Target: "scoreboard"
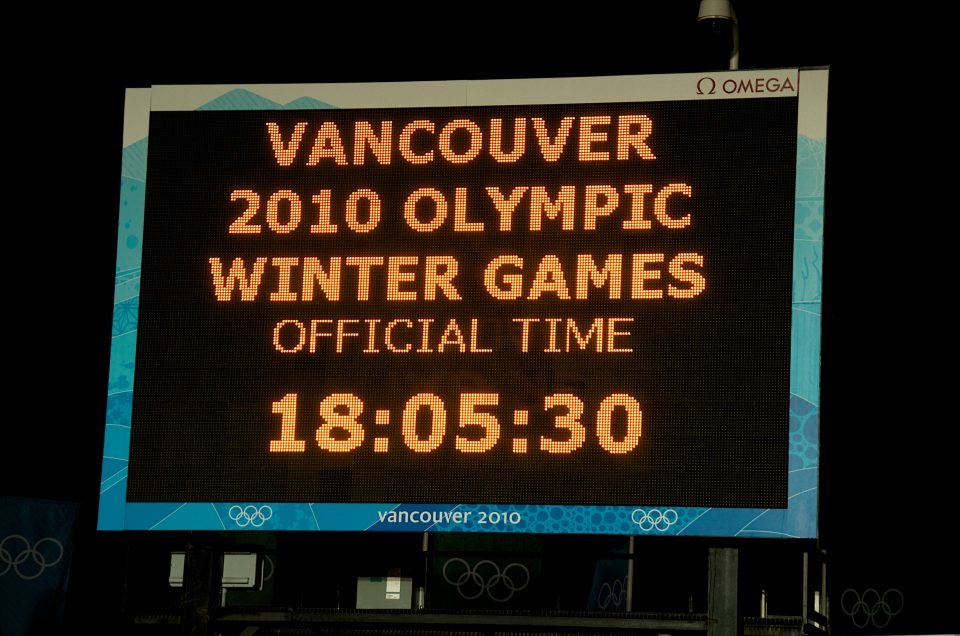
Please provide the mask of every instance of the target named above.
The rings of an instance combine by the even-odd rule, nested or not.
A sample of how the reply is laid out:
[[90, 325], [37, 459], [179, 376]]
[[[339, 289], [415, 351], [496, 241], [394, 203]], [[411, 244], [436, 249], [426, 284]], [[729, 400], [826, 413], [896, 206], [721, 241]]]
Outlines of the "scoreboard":
[[826, 71], [779, 70], [750, 73], [403, 84], [164, 87], [128, 90], [114, 328], [100, 517], [101, 529], [250, 529], [577, 532], [616, 534], [816, 536], [819, 309]]

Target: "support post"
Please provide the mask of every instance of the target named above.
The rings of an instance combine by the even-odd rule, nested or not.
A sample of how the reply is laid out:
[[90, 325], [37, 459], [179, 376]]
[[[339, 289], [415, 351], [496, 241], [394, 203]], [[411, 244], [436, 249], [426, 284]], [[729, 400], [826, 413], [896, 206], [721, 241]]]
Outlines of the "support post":
[[738, 636], [738, 550], [734, 548], [709, 548], [708, 584], [708, 617], [707, 636]]
[[217, 607], [220, 591], [218, 566], [219, 566], [218, 554], [212, 545], [205, 545], [192, 543], [187, 544], [185, 552], [184, 577], [181, 601], [181, 633], [185, 636], [211, 636], [211, 610]]

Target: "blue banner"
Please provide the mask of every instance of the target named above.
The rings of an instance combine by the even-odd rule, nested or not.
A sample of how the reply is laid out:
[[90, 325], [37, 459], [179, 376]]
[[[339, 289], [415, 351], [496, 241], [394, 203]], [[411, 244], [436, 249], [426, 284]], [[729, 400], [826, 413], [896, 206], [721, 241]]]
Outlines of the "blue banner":
[[0, 497], [0, 616], [0, 635], [15, 636], [42, 632], [51, 627], [62, 624], [79, 504], [73, 503], [6, 497]]

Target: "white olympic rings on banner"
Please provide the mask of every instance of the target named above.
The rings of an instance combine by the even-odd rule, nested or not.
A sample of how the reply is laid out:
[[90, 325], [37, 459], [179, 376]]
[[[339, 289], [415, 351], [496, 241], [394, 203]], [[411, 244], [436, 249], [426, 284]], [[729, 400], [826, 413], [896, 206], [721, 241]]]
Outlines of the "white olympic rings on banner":
[[[475, 600], [485, 593], [494, 602], [502, 603], [511, 599], [514, 594], [526, 588], [530, 582], [531, 576], [526, 566], [515, 562], [508, 565], [501, 571], [497, 564], [489, 560], [481, 560], [471, 567], [464, 559], [455, 558], [447, 560], [442, 569], [444, 579], [451, 585], [457, 588], [458, 594], [466, 600]], [[464, 571], [452, 579], [448, 570], [449, 566], [454, 563], [459, 563]], [[513, 577], [522, 577], [522, 585]]]
[[870, 588], [864, 591], [862, 595], [852, 588], [847, 588], [841, 596], [841, 610], [850, 617], [853, 624], [858, 628], [863, 628], [871, 624], [876, 628], [882, 628], [889, 624], [890, 620], [902, 611], [904, 604], [903, 594], [897, 589], [887, 589], [882, 596], [876, 589]]
[[265, 505], [258, 507], [254, 505], [249, 505], [242, 507], [238, 505], [233, 505], [228, 512], [229, 518], [233, 521], [240, 527], [245, 527], [249, 525], [256, 528], [262, 527], [268, 520], [272, 518], [273, 510], [269, 505]]
[[[664, 511], [654, 508], [648, 511], [640, 508], [634, 510], [631, 516], [633, 522], [638, 525], [640, 529], [646, 532], [655, 529], [660, 532], [664, 532], [677, 522], [679, 517], [677, 511], [673, 509], [668, 509]], [[638, 512], [640, 515], [638, 519]]]
[[603, 583], [598, 593], [597, 604], [600, 609], [605, 610], [612, 606], [614, 610], [619, 609], [623, 604], [625, 593], [625, 580], [615, 579], [612, 585], [608, 583]]
[[[3, 576], [12, 569], [22, 580], [32, 580], [37, 578], [49, 567], [57, 565], [64, 556], [64, 546], [60, 541], [52, 537], [45, 537], [38, 540], [31, 546], [30, 542], [22, 535], [9, 535], [0, 542], [0, 576]], [[23, 545], [18, 552], [11, 542], [18, 540]], [[53, 559], [53, 546], [56, 550], [56, 557]]]

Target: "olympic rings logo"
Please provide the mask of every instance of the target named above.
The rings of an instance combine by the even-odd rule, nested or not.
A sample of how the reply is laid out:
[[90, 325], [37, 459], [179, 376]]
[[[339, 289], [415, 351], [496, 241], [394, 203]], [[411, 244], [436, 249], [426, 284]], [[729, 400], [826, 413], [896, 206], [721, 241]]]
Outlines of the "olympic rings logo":
[[841, 610], [850, 617], [853, 624], [858, 628], [863, 628], [871, 624], [876, 628], [882, 628], [889, 624], [890, 620], [901, 612], [904, 606], [903, 594], [898, 589], [887, 589], [882, 596], [877, 590], [872, 588], [865, 590], [862, 595], [852, 588], [847, 588], [841, 596]]
[[644, 532], [648, 532], [654, 529], [660, 532], [664, 532], [678, 521], [678, 513], [673, 509], [668, 509], [662, 512], [655, 508], [648, 511], [639, 508], [634, 510], [631, 517], [633, 522]]
[[262, 527], [266, 522], [272, 518], [273, 512], [272, 508], [267, 505], [258, 507], [254, 505], [249, 505], [242, 507], [238, 505], [233, 505], [228, 512], [229, 518], [233, 521], [240, 527], [251, 526], [257, 528]]
[[[501, 571], [497, 564], [489, 560], [481, 560], [471, 567], [464, 559], [452, 558], [445, 563], [442, 570], [444, 579], [451, 585], [457, 588], [458, 594], [466, 600], [476, 600], [485, 593], [493, 602], [504, 603], [511, 599], [515, 593], [521, 591], [527, 587], [531, 579], [530, 571], [524, 565], [515, 562], [508, 565]], [[450, 568], [455, 563], [456, 567]]]
[[[64, 556], [64, 545], [56, 539], [51, 537], [45, 537], [38, 540], [31, 546], [30, 541], [21, 535], [9, 535], [0, 542], [0, 578], [12, 569], [17, 576], [24, 580], [33, 580], [42, 575], [45, 570], [58, 564]], [[23, 546], [19, 551], [13, 546], [18, 543]]]
[[625, 579], [615, 579], [612, 585], [608, 583], [603, 583], [598, 594], [597, 603], [601, 610], [605, 610], [612, 606], [612, 609], [617, 610], [621, 608], [624, 600], [625, 592]]

